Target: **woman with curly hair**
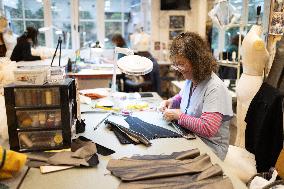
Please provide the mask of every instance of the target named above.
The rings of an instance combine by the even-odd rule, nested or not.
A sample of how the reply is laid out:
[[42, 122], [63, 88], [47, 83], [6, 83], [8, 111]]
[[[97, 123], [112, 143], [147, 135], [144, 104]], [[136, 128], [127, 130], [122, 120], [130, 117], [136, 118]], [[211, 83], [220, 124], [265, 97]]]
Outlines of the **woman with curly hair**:
[[170, 49], [170, 58], [173, 63], [173, 68], [180, 72], [186, 80], [184, 87], [178, 94], [171, 98], [162, 102], [160, 110], [163, 112], [164, 119], [171, 121], [177, 120], [181, 126], [197, 134], [223, 161], [225, 159], [229, 144], [229, 130], [230, 120], [233, 116], [232, 107], [232, 100], [224, 83], [215, 73], [217, 65], [211, 53], [207, 44], [198, 34], [190, 32], [180, 34], [174, 39]]

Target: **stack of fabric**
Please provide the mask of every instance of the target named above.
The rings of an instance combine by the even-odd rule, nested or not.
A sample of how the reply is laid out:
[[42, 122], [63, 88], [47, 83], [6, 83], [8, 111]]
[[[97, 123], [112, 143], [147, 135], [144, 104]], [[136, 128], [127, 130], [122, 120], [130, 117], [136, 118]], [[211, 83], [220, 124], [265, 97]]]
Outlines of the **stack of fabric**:
[[42, 152], [32, 153], [28, 154], [28, 160], [27, 165], [30, 167], [40, 167], [42, 173], [47, 173], [43, 170], [47, 167], [44, 166], [60, 166], [65, 165], [60, 170], [60, 167], [56, 167], [56, 171], [79, 166], [91, 167], [95, 167], [99, 162], [97, 153], [104, 155], [109, 155], [115, 152], [114, 151], [98, 144], [94, 143], [88, 139], [84, 137], [80, 136], [79, 138], [73, 140], [71, 144], [71, 150], [66, 151], [54, 152]]
[[123, 181], [119, 186], [119, 189], [155, 188], [200, 188], [204, 189], [221, 188], [231, 189], [233, 186], [229, 178], [223, 176], [222, 168], [218, 165], [212, 165], [210, 158], [207, 154], [200, 155], [199, 149], [194, 149], [192, 150], [179, 152], [175, 152], [170, 155], [154, 155], [134, 156], [130, 158], [123, 158], [117, 160], [113, 159], [109, 161], [107, 168], [113, 175], [119, 178]]

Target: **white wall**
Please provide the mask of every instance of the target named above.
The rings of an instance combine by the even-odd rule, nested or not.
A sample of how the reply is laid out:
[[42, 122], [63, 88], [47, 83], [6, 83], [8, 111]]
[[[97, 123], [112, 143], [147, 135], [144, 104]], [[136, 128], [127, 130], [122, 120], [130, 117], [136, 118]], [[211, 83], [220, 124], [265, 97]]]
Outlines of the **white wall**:
[[178, 16], [179, 15], [185, 15], [185, 31], [197, 32], [203, 37], [205, 37], [206, 30], [207, 6], [207, 0], [191, 0], [191, 10], [185, 11], [160, 11], [160, 0], [151, 0], [151, 18], [152, 16], [151, 25], [151, 40], [152, 42], [151, 49], [152, 54], [157, 58], [161, 60], [165, 60], [167, 56], [167, 52], [163, 53], [162, 51], [154, 51], [154, 42], [159, 41], [166, 44], [166, 48], [168, 48], [169, 41], [169, 16], [174, 15]]

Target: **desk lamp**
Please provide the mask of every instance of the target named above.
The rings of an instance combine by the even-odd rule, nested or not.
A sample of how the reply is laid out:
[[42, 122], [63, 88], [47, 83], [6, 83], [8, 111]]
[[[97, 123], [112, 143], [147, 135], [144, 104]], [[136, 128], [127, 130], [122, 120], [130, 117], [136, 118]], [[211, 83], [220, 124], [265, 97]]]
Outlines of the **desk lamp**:
[[[114, 51], [115, 55], [115, 60], [116, 58], [114, 65], [112, 81], [112, 85], [111, 89], [113, 94], [116, 90], [116, 71], [117, 67], [124, 73], [130, 75], [137, 75], [135, 76], [141, 75], [145, 75], [152, 71], [153, 67], [153, 63], [150, 59], [138, 55], [134, 55], [134, 51], [130, 49], [126, 48], [124, 48], [116, 47]], [[127, 55], [123, 57], [119, 59], [118, 59], [118, 53], [121, 53]]]

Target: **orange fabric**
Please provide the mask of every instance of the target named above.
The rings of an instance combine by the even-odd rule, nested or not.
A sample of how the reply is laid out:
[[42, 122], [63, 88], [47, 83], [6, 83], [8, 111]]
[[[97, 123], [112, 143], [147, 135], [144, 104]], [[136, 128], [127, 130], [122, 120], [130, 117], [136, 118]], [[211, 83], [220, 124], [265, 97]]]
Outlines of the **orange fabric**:
[[276, 166], [275, 166], [279, 176], [283, 179], [284, 179], [284, 148], [283, 148], [279, 155], [278, 160], [277, 158]]

